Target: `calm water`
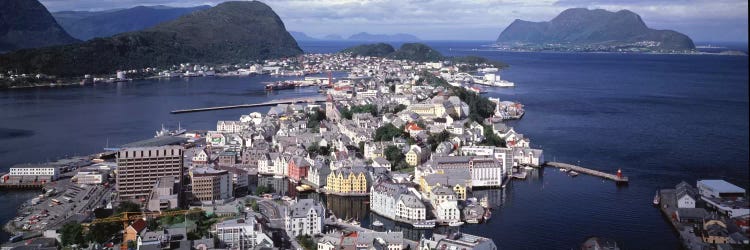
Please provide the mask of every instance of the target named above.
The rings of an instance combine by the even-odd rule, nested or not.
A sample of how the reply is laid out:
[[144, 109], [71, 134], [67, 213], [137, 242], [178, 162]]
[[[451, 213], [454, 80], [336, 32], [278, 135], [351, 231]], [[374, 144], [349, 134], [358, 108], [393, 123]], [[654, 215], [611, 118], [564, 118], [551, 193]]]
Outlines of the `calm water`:
[[[513, 183], [505, 190], [487, 191], [494, 203], [501, 205], [488, 224], [464, 226], [462, 231], [491, 237], [503, 249], [568, 249], [581, 243], [586, 237], [595, 235], [613, 238], [628, 249], [678, 248], [680, 242], [656, 209], [650, 205], [655, 188], [674, 185], [681, 180], [693, 181], [702, 178], [724, 178], [743, 187], [748, 187], [748, 58], [719, 56], [529, 53], [506, 53], [485, 51], [480, 42], [432, 42], [432, 46], [447, 55], [480, 55], [507, 62], [512, 66], [502, 73], [503, 78], [516, 82], [517, 87], [510, 89], [489, 89], [488, 95], [525, 103], [527, 112], [522, 120], [511, 123], [518, 131], [531, 138], [533, 145], [544, 149], [546, 159], [569, 162], [612, 172], [619, 168], [632, 179], [630, 186], [617, 188], [613, 183], [587, 176], [571, 178], [555, 170], [539, 171], [530, 179]], [[238, 78], [197, 78], [186, 80], [150, 81], [65, 88], [0, 91], [0, 172], [15, 163], [44, 161], [69, 155], [95, 153], [107, 144], [115, 145], [149, 137], [163, 124], [173, 127], [179, 122], [188, 129], [212, 129], [217, 119], [237, 119], [240, 115], [265, 108], [170, 115], [171, 109], [257, 102], [275, 98], [316, 94], [314, 89], [292, 90], [268, 95], [263, 91], [261, 81], [273, 80], [268, 77]], [[339, 217], [360, 217], [369, 222], [370, 213], [354, 201], [327, 201], [341, 208]], [[34, 194], [4, 193], [0, 197], [4, 202], [0, 215], [3, 223], [13, 217], [15, 204]], [[306, 52], [334, 52], [350, 43], [302, 43]], [[413, 237], [420, 232], [406, 232]], [[8, 237], [0, 234], [0, 242]]]

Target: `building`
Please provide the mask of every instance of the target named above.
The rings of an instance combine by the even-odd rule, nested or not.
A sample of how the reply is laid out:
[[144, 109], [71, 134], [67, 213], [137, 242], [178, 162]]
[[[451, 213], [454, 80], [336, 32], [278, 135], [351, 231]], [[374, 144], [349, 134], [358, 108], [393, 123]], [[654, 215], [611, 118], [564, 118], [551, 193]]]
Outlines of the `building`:
[[450, 250], [448, 249], [473, 250], [494, 250], [498, 249], [493, 240], [478, 236], [457, 232], [446, 235], [434, 233], [431, 238], [424, 238], [420, 240], [418, 249], [421, 250], [443, 249]]
[[204, 148], [204, 149], [199, 150], [192, 158], [192, 163], [195, 164], [207, 164], [210, 160], [210, 151]]
[[456, 195], [456, 198], [460, 200], [467, 200], [467, 193], [471, 186], [471, 177], [468, 169], [442, 169], [419, 178], [418, 183], [423, 194], [430, 198], [433, 188], [440, 187], [450, 187]]
[[704, 242], [712, 244], [724, 244], [728, 243], [729, 238], [729, 234], [727, 229], [727, 225], [722, 221], [718, 220], [710, 220], [703, 223], [703, 231], [701, 237]]
[[294, 202], [287, 210], [284, 217], [285, 227], [288, 234], [293, 237], [304, 235], [309, 235], [311, 236], [321, 234], [325, 217], [325, 208], [318, 202], [312, 199], [303, 199]]
[[345, 167], [333, 171], [328, 175], [326, 183], [326, 192], [334, 194], [366, 195], [369, 191], [368, 186], [369, 183], [366, 169], [362, 167]]
[[438, 172], [441, 170], [454, 169], [468, 169], [471, 177], [471, 187], [496, 187], [501, 186], [503, 181], [507, 176], [504, 165], [501, 161], [493, 157], [487, 156], [434, 156], [431, 160], [425, 163], [425, 167], [417, 168], [415, 172], [415, 180], [418, 180], [428, 174]]
[[723, 180], [699, 180], [697, 183], [697, 187], [701, 196], [705, 197], [714, 198], [741, 198], [745, 196], [745, 190], [737, 186]]
[[147, 210], [152, 211], [163, 211], [168, 209], [172, 209], [176, 208], [180, 206], [180, 194], [176, 191], [180, 190], [178, 189], [179, 183], [174, 176], [166, 176], [158, 179], [149, 197], [147, 205]]
[[244, 129], [248, 128], [248, 124], [240, 121], [217, 121], [216, 131], [222, 133], [239, 133], [243, 131]]
[[396, 205], [396, 210], [394, 219], [404, 221], [422, 221], [426, 220], [426, 208], [424, 204], [417, 196], [410, 193], [400, 194]]
[[149, 196], [154, 186], [159, 178], [169, 176], [173, 176], [179, 181], [183, 175], [183, 158], [184, 148], [181, 146], [160, 146], [156, 147], [124, 148], [117, 152], [117, 165], [118, 165], [116, 178], [118, 194], [121, 200], [145, 201]]
[[53, 181], [59, 179], [60, 170], [60, 166], [48, 165], [21, 164], [12, 166], [9, 170], [9, 176], [30, 176], [43, 177], [40, 179], [47, 179]]
[[408, 192], [407, 186], [401, 184], [397, 184], [387, 180], [385, 181], [380, 181], [372, 185], [370, 189], [370, 210], [382, 216], [389, 218], [396, 218], [396, 213], [397, 201], [399, 196]]
[[243, 219], [235, 219], [223, 221], [215, 225], [216, 237], [219, 243], [220, 247], [228, 249], [239, 249], [241, 250], [254, 249], [261, 247], [274, 248], [273, 242], [270, 236], [263, 232], [263, 229], [260, 223], [252, 216], [247, 216]]
[[288, 170], [287, 168], [288, 177], [292, 180], [298, 182], [306, 178], [307, 176], [310, 165], [304, 158], [300, 157], [293, 157], [288, 163]]
[[232, 178], [227, 170], [219, 170], [203, 167], [205, 168], [192, 168], [191, 173], [192, 193], [194, 197], [202, 203], [212, 203], [216, 201], [222, 203], [232, 198], [233, 188]]
[[683, 181], [676, 186], [675, 193], [675, 197], [677, 200], [676, 205], [677, 203], [677, 208], [696, 208], [696, 203], [699, 199], [697, 190], [693, 187]]
[[78, 184], [96, 185], [101, 184], [107, 180], [107, 174], [102, 173], [99, 169], [87, 169], [85, 170], [80, 170], [72, 179]]

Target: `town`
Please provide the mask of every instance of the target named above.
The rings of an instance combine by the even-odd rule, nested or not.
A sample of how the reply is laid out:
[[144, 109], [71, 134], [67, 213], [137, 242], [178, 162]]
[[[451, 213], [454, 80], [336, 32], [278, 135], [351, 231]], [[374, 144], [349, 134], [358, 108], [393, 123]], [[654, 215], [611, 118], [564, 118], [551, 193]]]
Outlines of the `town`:
[[[449, 62], [419, 62], [338, 54], [313, 54], [250, 65], [239, 65], [235, 71], [217, 72], [203, 66], [180, 65], [190, 73], [223, 77], [254, 74], [291, 75], [328, 74], [324, 76], [308, 77], [295, 87], [318, 87], [324, 101], [281, 104], [270, 107], [266, 113], [252, 112], [231, 120], [217, 121], [214, 130], [161, 130], [152, 138], [123, 145], [89, 156], [42, 164], [13, 165], [0, 183], [3, 188], [37, 188], [45, 191], [19, 208], [18, 216], [3, 228], [15, 234], [2, 249], [13, 249], [31, 244], [51, 248], [62, 246], [133, 249], [382, 249], [498, 249], [492, 239], [460, 232], [461, 225], [487, 222], [497, 207], [488, 196], [474, 196], [475, 190], [502, 189], [513, 179], [524, 179], [528, 170], [545, 166], [543, 151], [533, 146], [530, 139], [507, 124], [507, 120], [522, 119], [525, 112], [522, 103], [481, 96], [482, 90], [467, 81], [475, 79], [502, 81], [490, 65], [460, 65]], [[378, 217], [369, 222], [357, 221], [361, 216], [338, 213], [325, 204], [319, 197], [336, 197], [359, 201]], [[696, 220], [705, 226], [690, 232], [696, 235], [710, 235], [715, 225], [727, 227], [730, 223], [703, 210], [704, 216]], [[744, 208], [724, 216], [728, 218], [747, 217], [747, 202], [740, 199], [736, 205]], [[707, 236], [701, 238], [702, 244], [729, 243], [738, 236], [726, 234], [722, 242]], [[393, 223], [430, 233], [407, 233], [389, 228]], [[472, 77], [467, 70], [488, 72], [489, 77]], [[669, 194], [659, 193], [661, 204], [668, 204]], [[171, 78], [174, 72], [159, 71], [153, 74]], [[732, 197], [745, 197], [742, 191], [732, 191]], [[117, 79], [128, 79], [124, 73], [118, 73]], [[130, 70], [127, 74], [138, 74], [144, 70]], [[344, 74], [334, 78], [333, 72]]]

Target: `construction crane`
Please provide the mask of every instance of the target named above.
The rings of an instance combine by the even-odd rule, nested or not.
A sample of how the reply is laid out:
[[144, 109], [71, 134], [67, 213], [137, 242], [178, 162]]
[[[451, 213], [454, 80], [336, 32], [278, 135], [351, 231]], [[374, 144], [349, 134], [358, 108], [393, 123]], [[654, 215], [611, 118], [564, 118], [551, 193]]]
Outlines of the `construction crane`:
[[192, 209], [190, 210], [179, 210], [160, 212], [124, 212], [114, 216], [103, 218], [95, 219], [91, 222], [87, 224], [82, 224], [83, 226], [88, 228], [90, 225], [104, 223], [119, 222], [123, 223], [123, 242], [120, 249], [127, 250], [127, 229], [130, 225], [131, 221], [139, 220], [156, 219], [160, 217], [167, 216], [185, 215], [195, 213], [200, 213], [205, 211], [198, 209]]

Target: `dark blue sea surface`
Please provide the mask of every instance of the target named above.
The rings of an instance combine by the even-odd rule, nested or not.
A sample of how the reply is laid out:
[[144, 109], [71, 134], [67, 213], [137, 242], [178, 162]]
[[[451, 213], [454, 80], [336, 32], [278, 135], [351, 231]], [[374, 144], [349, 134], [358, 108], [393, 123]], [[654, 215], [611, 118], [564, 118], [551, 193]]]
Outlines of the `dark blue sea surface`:
[[[618, 187], [611, 182], [588, 176], [570, 177], [554, 169], [537, 170], [528, 180], [512, 182], [505, 190], [483, 190], [498, 207], [488, 224], [462, 226], [461, 231], [491, 237], [501, 249], [569, 249], [577, 246], [588, 236], [601, 236], [615, 239], [626, 249], [673, 249], [679, 247], [679, 241], [667, 222], [651, 204], [656, 188], [676, 185], [682, 179], [694, 184], [697, 179], [722, 178], [743, 187], [748, 188], [748, 56], [689, 55], [538, 53], [518, 53], [498, 52], [482, 45], [490, 42], [464, 42], [440, 41], [427, 43], [446, 55], [478, 55], [508, 63], [510, 67], [501, 72], [502, 78], [515, 82], [517, 87], [509, 89], [486, 87], [487, 95], [522, 102], [527, 112], [523, 119], [509, 123], [519, 132], [530, 138], [533, 146], [544, 149], [546, 159], [573, 163], [609, 172], [621, 169], [631, 180], [630, 186]], [[97, 153], [108, 143], [112, 146], [150, 137], [162, 125], [176, 128], [178, 121], [186, 129], [213, 129], [217, 120], [237, 119], [240, 115], [255, 111], [265, 112], [267, 108], [241, 109], [173, 115], [168, 112], [175, 109], [258, 102], [272, 99], [316, 94], [315, 89], [286, 90], [267, 94], [261, 82], [279, 79], [265, 76], [252, 77], [202, 78], [140, 81], [89, 86], [0, 91], [0, 172], [17, 163], [45, 161], [71, 155]], [[6, 201], [0, 212], [0, 222], [4, 223], [15, 215], [12, 207], [31, 196], [2, 191], [0, 200]], [[333, 52], [355, 44], [348, 42], [310, 42], [301, 44], [304, 50], [313, 53]], [[337, 200], [344, 212], [353, 206]], [[355, 207], [365, 215], [367, 209]], [[0, 242], [8, 238], [2, 233]]]

